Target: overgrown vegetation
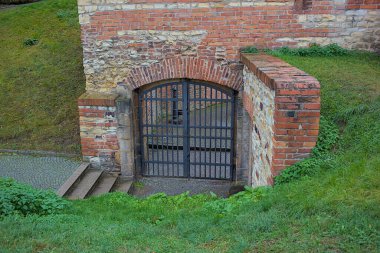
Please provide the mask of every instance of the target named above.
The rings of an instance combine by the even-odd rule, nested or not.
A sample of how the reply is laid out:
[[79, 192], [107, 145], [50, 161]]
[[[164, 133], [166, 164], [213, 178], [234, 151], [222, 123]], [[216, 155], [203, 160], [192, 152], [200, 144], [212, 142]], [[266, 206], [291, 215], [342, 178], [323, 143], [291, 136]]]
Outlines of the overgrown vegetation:
[[259, 49], [254, 46], [249, 46], [244, 48], [240, 51], [243, 53], [253, 53], [251, 54], [259, 53], [260, 51]]
[[316, 44], [312, 44], [308, 47], [302, 48], [296, 48], [282, 47], [277, 49], [271, 50], [264, 50], [268, 53], [277, 56], [285, 55], [300, 56], [340, 56], [347, 55], [353, 52], [343, 48], [336, 44], [331, 44], [323, 46]]
[[304, 160], [293, 165], [282, 171], [280, 175], [275, 178], [275, 184], [287, 183], [306, 176], [311, 176], [317, 173], [322, 169], [330, 169], [336, 166], [335, 161], [333, 158], [334, 154], [331, 153], [332, 148], [336, 143], [338, 139], [338, 127], [332, 122], [326, 119], [322, 115], [320, 122], [320, 132], [318, 137], [318, 141], [316, 147], [312, 151], [311, 157]]
[[313, 43], [309, 47], [299, 48], [291, 48], [286, 46], [275, 49], [266, 49], [260, 50], [253, 46], [246, 47], [242, 49], [242, 53], [254, 53], [252, 54], [263, 52], [277, 56], [287, 55], [294, 56], [342, 56], [344, 55], [353, 54], [354, 52], [341, 47], [336, 44], [331, 44], [323, 46]]
[[58, 212], [62, 210], [68, 206], [69, 202], [59, 197], [52, 191], [38, 190], [35, 189], [30, 186], [16, 182], [12, 179], [4, 179], [0, 178], [0, 217], [3, 216], [19, 214], [24, 215], [36, 214], [41, 215], [52, 214]]
[[314, 151], [313, 157], [297, 165], [300, 171], [290, 168], [281, 175], [282, 181], [275, 186], [247, 190], [227, 199], [220, 199], [212, 195], [202, 195], [190, 196], [185, 193], [171, 198], [161, 193], [145, 199], [139, 199], [120, 193], [115, 193], [82, 201], [74, 201], [72, 207], [58, 214], [43, 216], [30, 215], [23, 217], [13, 215], [4, 217], [0, 222], [0, 243], [6, 252], [23, 251], [102, 252], [130, 251], [135, 252], [328, 252], [378, 252], [380, 237], [380, 188], [380, 142], [380, 97], [380, 56], [366, 53], [352, 55], [329, 57], [305, 57], [281, 55], [283, 59], [317, 77], [322, 84], [322, 108], [321, 131], [318, 144]]
[[85, 82], [82, 64], [82, 50], [80, 42], [80, 32], [77, 14], [77, 5], [75, 0], [61, 0], [57, 1], [44, 1], [0, 11], [0, 130], [0, 148], [17, 149], [48, 150], [71, 153], [80, 153], [77, 104], [76, 100], [84, 91]]
[[[314, 76], [322, 83], [322, 116], [319, 140], [312, 157], [286, 170], [277, 178], [275, 187], [251, 188], [228, 199], [220, 199], [213, 195], [202, 195], [190, 196], [185, 193], [171, 198], [161, 193], [145, 199], [139, 199], [120, 193], [115, 193], [82, 201], [74, 201], [71, 208], [67, 208], [59, 213], [47, 215], [7, 215], [0, 219], [0, 244], [4, 252], [58, 251], [63, 252], [378, 252], [380, 247], [380, 176], [380, 57], [374, 54], [353, 52], [344, 55], [307, 57], [282, 52], [278, 56]], [[57, 13], [64, 3], [74, 6], [74, 1], [57, 0], [57, 8], [47, 9], [45, 15], [59, 19], [71, 16]], [[30, 34], [19, 37], [12, 43], [22, 47], [23, 38], [37, 38], [42, 42], [28, 49], [36, 50], [44, 44], [45, 39]], [[41, 9], [52, 2], [32, 4], [35, 12], [30, 9], [18, 9], [20, 16], [24, 10], [31, 15], [41, 15]], [[32, 99], [29, 106], [38, 108], [41, 104]], [[15, 74], [13, 84], [22, 84]], [[66, 21], [68, 29], [79, 29]], [[43, 86], [38, 86], [32, 91], [45, 90]], [[14, 111], [18, 104], [7, 104]], [[80, 62], [62, 62], [80, 66]], [[29, 71], [38, 71], [39, 75], [45, 73], [37, 68]], [[69, 100], [60, 103], [69, 103], [76, 104]], [[27, 139], [21, 136], [18, 141]], [[66, 53], [56, 51], [57, 55]], [[83, 78], [79, 76], [76, 84]]]

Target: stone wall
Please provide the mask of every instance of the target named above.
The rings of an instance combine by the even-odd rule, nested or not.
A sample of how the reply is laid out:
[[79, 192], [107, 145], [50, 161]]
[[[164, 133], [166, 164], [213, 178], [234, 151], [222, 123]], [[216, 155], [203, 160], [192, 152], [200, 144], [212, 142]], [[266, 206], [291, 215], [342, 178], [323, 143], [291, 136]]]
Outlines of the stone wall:
[[324, 45], [336, 43], [346, 48], [353, 49], [361, 49], [380, 52], [380, 10], [364, 9], [353, 9], [351, 10], [337, 11], [331, 14], [304, 14], [298, 15], [298, 23], [302, 25], [305, 29], [324, 28], [328, 30], [330, 34], [329, 36], [312, 36], [293, 38], [295, 37], [288, 37], [278, 38], [277, 41], [284, 42], [296, 43], [297, 46], [305, 47], [312, 43]]
[[82, 30], [82, 39], [84, 54], [84, 67], [87, 80], [87, 91], [114, 93], [118, 83], [122, 83], [134, 76], [134, 69], [161, 63], [163, 60], [186, 57], [206, 60], [212, 62], [217, 66], [224, 66], [237, 73], [241, 73], [239, 66], [239, 51], [242, 47], [251, 46], [272, 48], [286, 45], [291, 46], [306, 46], [313, 42], [322, 44], [337, 43], [348, 48], [365, 49], [374, 51], [379, 49], [380, 6], [379, 1], [367, 0], [334, 0], [318, 1], [284, 0], [222, 0], [206, 1], [202, 0], [190, 1], [176, 1], [168, 0], [161, 2], [153, 0], [78, 0], [78, 8]]
[[243, 106], [251, 120], [250, 150], [248, 154], [250, 158], [249, 165], [251, 173], [252, 185], [265, 185], [273, 183], [273, 176], [277, 175], [280, 171], [302, 159], [308, 157], [316, 143], [318, 135], [320, 112], [320, 85], [318, 81], [304, 72], [273, 56], [257, 54], [243, 54], [241, 59], [244, 65], [244, 77]]
[[243, 102], [251, 120], [252, 124], [250, 136], [250, 144], [249, 161], [251, 172], [251, 177], [252, 185], [258, 186], [271, 184], [272, 173], [271, 169], [273, 156], [273, 127], [274, 123], [275, 97], [275, 91], [266, 86], [258, 77], [245, 66], [243, 71], [244, 81]]

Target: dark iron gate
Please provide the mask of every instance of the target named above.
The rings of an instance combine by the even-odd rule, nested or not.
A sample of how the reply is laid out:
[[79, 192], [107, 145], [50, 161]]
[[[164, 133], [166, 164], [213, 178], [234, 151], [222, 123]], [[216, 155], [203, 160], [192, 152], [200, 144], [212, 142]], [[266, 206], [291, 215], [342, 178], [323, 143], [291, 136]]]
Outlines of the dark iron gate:
[[231, 180], [233, 178], [234, 166], [233, 160], [234, 154], [234, 91], [207, 83], [189, 80], [180, 80], [182, 81], [164, 83], [141, 90], [139, 94], [139, 116], [142, 164], [142, 174], [146, 176], [181, 177]]

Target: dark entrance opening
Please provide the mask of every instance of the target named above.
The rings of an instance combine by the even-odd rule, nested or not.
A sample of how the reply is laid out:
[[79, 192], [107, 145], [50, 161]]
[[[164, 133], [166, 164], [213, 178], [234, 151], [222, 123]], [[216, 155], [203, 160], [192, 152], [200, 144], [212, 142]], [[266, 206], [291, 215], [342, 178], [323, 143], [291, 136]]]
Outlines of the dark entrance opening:
[[234, 133], [235, 95], [233, 90], [208, 83], [184, 79], [179, 81], [163, 83], [140, 90], [139, 95], [139, 116], [142, 165], [142, 174], [145, 176], [178, 177], [232, 180], [234, 171]]

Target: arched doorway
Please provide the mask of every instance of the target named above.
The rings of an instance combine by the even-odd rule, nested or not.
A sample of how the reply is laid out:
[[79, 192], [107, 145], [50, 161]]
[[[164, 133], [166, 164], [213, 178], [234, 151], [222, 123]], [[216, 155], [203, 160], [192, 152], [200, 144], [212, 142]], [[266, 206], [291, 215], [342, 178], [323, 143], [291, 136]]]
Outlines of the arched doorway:
[[139, 125], [140, 131], [142, 176], [176, 177], [232, 180], [234, 171], [235, 94], [232, 89], [209, 83], [186, 79], [170, 81], [143, 87], [139, 91]]

